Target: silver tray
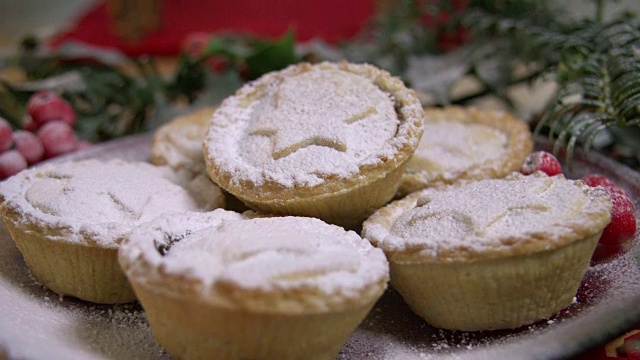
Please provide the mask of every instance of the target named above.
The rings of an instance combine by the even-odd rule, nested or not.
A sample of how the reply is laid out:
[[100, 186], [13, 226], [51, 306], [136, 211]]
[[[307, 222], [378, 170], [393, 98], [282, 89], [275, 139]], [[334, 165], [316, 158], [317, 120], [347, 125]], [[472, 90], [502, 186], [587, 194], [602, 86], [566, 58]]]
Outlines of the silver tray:
[[[581, 354], [627, 331], [640, 323], [640, 241], [637, 233], [627, 250], [619, 257], [590, 267], [579, 290], [575, 303], [552, 318], [514, 330], [477, 332], [445, 331], [432, 327], [411, 312], [397, 292], [390, 287], [347, 342], [337, 359], [438, 359], [442, 358], [473, 359], [552, 359], [567, 358]], [[91, 304], [68, 297], [60, 297], [39, 284], [33, 279], [3, 226], [0, 226], [0, 334], [0, 358], [21, 359], [170, 359], [169, 355], [156, 343], [148, 326], [144, 312], [137, 303], [112, 306]], [[640, 208], [640, 174], [597, 153], [592, 153], [587, 159], [578, 153], [574, 160], [573, 170], [566, 176], [573, 179], [592, 172], [604, 174], [629, 192], [637, 209]], [[100, 158], [104, 159], [149, 160], [151, 136], [147, 134], [106, 142], [64, 159]], [[540, 139], [536, 147], [547, 150], [550, 144]]]

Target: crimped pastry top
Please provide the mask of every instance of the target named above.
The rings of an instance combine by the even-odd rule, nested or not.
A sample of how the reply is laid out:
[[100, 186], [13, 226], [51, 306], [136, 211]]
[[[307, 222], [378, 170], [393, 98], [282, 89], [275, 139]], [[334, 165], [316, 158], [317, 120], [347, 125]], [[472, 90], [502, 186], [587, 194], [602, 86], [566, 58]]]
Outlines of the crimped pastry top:
[[178, 211], [205, 211], [224, 205], [224, 198], [219, 188], [210, 182], [204, 187], [201, 180], [188, 178], [165, 167], [160, 167], [141, 162], [84, 160], [75, 162], [45, 164], [19, 173], [0, 184], [0, 196], [2, 200], [2, 214], [6, 217], [11, 212], [11, 221], [17, 221], [26, 226], [33, 225], [45, 231], [55, 233], [64, 241], [87, 243], [97, 243], [105, 247], [117, 247], [116, 242], [135, 225], [152, 219], [164, 213]]
[[214, 113], [203, 145], [208, 168], [213, 180], [224, 188], [242, 188], [244, 194], [256, 187], [255, 196], [263, 199], [276, 198], [288, 193], [296, 195], [301, 187], [308, 189], [309, 196], [338, 190], [360, 183], [363, 171], [380, 171], [379, 177], [396, 168], [410, 157], [421, 136], [423, 111], [415, 94], [404, 86], [401, 80], [392, 77], [386, 72], [369, 65], [342, 63], [298, 64], [277, 72], [270, 73], [244, 86], [233, 96], [226, 99]]
[[412, 158], [408, 163], [401, 183], [399, 193], [404, 194], [419, 190], [425, 187], [452, 183], [460, 179], [479, 179], [504, 177], [513, 171], [519, 170], [522, 163], [533, 148], [532, 136], [527, 124], [505, 112], [452, 106], [439, 109], [434, 108], [425, 110], [424, 134]]
[[444, 262], [480, 260], [532, 253], [554, 249], [574, 241], [594, 235], [601, 231], [610, 221], [611, 203], [607, 192], [600, 188], [591, 188], [581, 181], [567, 180], [561, 175], [549, 177], [540, 172], [528, 176], [515, 173], [503, 179], [495, 179], [472, 181], [460, 184], [422, 190], [390, 204], [374, 213], [363, 225], [363, 236], [371, 241], [374, 245], [383, 249], [391, 261], [403, 261]]
[[119, 254], [121, 264], [132, 281], [146, 282], [159, 291], [194, 296], [194, 301], [216, 304], [220, 306], [264, 312], [288, 313], [319, 312], [347, 308], [353, 304], [366, 304], [376, 300], [383, 292], [388, 278], [388, 265], [384, 254], [354, 232], [312, 218], [296, 217], [255, 217], [218, 209], [209, 213], [185, 213], [161, 217], [136, 229], [122, 245]]
[[210, 118], [214, 110], [212, 107], [205, 107], [189, 113], [176, 117], [156, 130], [154, 134], [151, 149], [151, 159], [154, 164], [159, 165], [166, 165], [174, 169], [179, 170], [185, 169], [196, 174], [202, 173], [206, 174], [206, 168], [202, 148], [202, 141], [206, 132]]

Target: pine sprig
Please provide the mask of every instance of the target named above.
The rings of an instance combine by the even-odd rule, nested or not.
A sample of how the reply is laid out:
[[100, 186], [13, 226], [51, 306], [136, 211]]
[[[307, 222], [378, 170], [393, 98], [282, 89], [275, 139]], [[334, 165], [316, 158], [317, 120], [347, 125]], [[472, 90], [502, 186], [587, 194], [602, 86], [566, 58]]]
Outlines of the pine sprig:
[[576, 47], [564, 49], [563, 60], [556, 67], [557, 71], [556, 80], [560, 84], [560, 89], [536, 129], [538, 132], [545, 126], [550, 127], [549, 135], [555, 138], [555, 148], [557, 152], [561, 146], [566, 146], [568, 159], [572, 158], [575, 145], [580, 142], [588, 153], [598, 134], [609, 127], [626, 127], [640, 125], [640, 114], [638, 110], [640, 103], [640, 54], [637, 49], [640, 44], [640, 31], [626, 22], [616, 22], [609, 24], [592, 27], [590, 35], [586, 30], [583, 34], [585, 41]]
[[[551, 74], [559, 88], [536, 128], [536, 133], [547, 130], [551, 138], [555, 139], [554, 150], [557, 154], [561, 148], [566, 148], [569, 164], [577, 144], [582, 144], [587, 153], [600, 133], [609, 128], [621, 128], [638, 125], [640, 120], [640, 29], [625, 16], [609, 22], [583, 21], [561, 21], [564, 17], [554, 16], [548, 17], [527, 15], [519, 16], [474, 8], [465, 19], [465, 23], [476, 37], [476, 43], [480, 45], [474, 61], [480, 64], [487, 61], [500, 61], [503, 67], [514, 71], [518, 63], [536, 67], [541, 74]], [[489, 84], [501, 89], [505, 84]]]

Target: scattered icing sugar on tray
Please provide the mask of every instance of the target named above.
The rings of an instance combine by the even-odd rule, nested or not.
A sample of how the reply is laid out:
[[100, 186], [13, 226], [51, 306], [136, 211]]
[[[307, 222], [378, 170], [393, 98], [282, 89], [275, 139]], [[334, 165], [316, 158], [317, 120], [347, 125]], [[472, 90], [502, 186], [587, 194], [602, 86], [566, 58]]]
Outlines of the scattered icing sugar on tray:
[[[621, 256], [589, 268], [573, 305], [553, 317], [519, 329], [481, 332], [448, 331], [432, 327], [412, 313], [395, 290], [389, 289], [345, 345], [337, 359], [411, 359], [560, 358], [575, 355], [625, 332], [640, 321], [640, 308], [636, 305], [640, 300], [640, 240], [637, 234], [626, 253]], [[154, 340], [143, 311], [137, 303], [113, 306], [92, 304], [66, 297], [61, 298], [32, 279], [20, 255], [2, 225], [0, 228], [0, 303], [0, 357], [38, 359], [60, 358], [69, 359], [171, 359]], [[576, 158], [573, 172], [567, 177], [578, 178], [589, 172], [602, 173], [627, 190], [634, 202], [636, 209], [640, 208], [640, 174], [616, 164], [611, 160], [592, 154], [588, 161]], [[124, 139], [102, 145], [75, 156], [104, 158], [127, 157], [131, 160], [143, 160], [148, 158], [149, 136]]]

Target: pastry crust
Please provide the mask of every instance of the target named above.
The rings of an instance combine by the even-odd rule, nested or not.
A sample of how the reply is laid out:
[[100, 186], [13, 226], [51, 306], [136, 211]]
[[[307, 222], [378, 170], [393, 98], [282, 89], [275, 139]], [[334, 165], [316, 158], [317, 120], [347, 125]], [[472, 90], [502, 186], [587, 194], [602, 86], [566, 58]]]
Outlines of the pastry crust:
[[[55, 292], [98, 303], [122, 303], [135, 300], [135, 296], [117, 262], [117, 249], [120, 242], [136, 223], [143, 222], [163, 213], [183, 210], [204, 211], [224, 205], [224, 198], [219, 188], [210, 182], [205, 188], [198, 180], [189, 180], [167, 168], [161, 168], [145, 163], [127, 163], [117, 160], [106, 162], [94, 160], [42, 165], [22, 172], [0, 184], [0, 213], [11, 236], [24, 258], [27, 265], [37, 280]], [[197, 196], [184, 187], [197, 183]]]
[[[349, 227], [359, 226], [366, 217], [393, 197], [405, 164], [412, 155], [422, 133], [423, 111], [413, 91], [405, 87], [401, 80], [370, 65], [342, 63], [300, 64], [269, 74], [243, 87], [233, 96], [225, 100], [213, 116], [203, 145], [208, 172], [216, 183], [254, 209], [270, 213], [311, 216]], [[306, 122], [303, 126], [319, 127], [318, 136], [302, 139], [306, 141], [301, 149], [292, 150], [278, 143], [278, 131], [291, 131], [296, 136], [301, 136], [285, 124], [271, 123], [272, 116], [293, 116], [294, 121]], [[306, 92], [313, 94], [315, 85], [321, 90], [335, 88], [333, 93], [317, 101], [296, 98], [297, 90], [282, 91], [297, 81]], [[324, 113], [332, 113], [350, 113], [343, 131], [334, 132], [322, 124], [334, 118], [323, 119]], [[367, 138], [367, 133], [354, 133], [352, 141], [340, 139], [353, 123], [362, 128], [361, 120], [375, 122], [370, 129], [374, 136]], [[263, 160], [267, 165], [245, 158], [247, 151], [242, 151], [241, 146], [246, 146], [257, 154], [272, 153], [273, 158]], [[360, 96], [373, 96], [381, 100], [351, 101], [362, 109], [340, 109], [356, 92]], [[280, 103], [289, 105], [290, 114], [278, 114]], [[351, 152], [350, 148], [376, 143], [358, 153]], [[364, 92], [352, 90], [358, 86], [364, 87]], [[386, 118], [386, 111], [391, 111], [392, 115]], [[291, 161], [288, 167], [280, 166]], [[230, 139], [232, 133], [239, 134]]]
[[160, 166], [168, 166], [178, 171], [185, 170], [192, 172], [194, 174], [206, 174], [206, 167], [204, 160], [202, 149], [202, 140], [206, 132], [210, 118], [216, 108], [210, 107], [204, 107], [180, 116], [176, 117], [166, 124], [157, 129], [153, 136], [151, 148], [151, 162]]
[[[363, 226], [363, 235], [377, 247], [383, 248], [390, 260], [408, 262], [414, 261], [425, 262], [467, 262], [528, 254], [555, 249], [582, 238], [593, 235], [604, 228], [610, 221], [611, 202], [607, 193], [598, 188], [589, 187], [581, 181], [565, 179], [562, 175], [550, 177], [539, 171], [529, 176], [513, 173], [505, 178], [463, 182], [417, 191], [380, 209], [369, 218]], [[490, 233], [494, 238], [486, 238], [481, 247], [469, 247], [469, 241], [479, 241], [480, 237], [485, 235], [485, 229], [475, 229], [472, 214], [460, 216], [472, 227], [460, 235], [460, 242], [446, 242], [435, 234], [428, 239], [413, 238], [410, 242], [393, 232], [393, 228], [401, 216], [414, 209], [429, 199], [445, 193], [454, 194], [461, 194], [461, 189], [468, 189], [463, 193], [472, 195], [476, 187], [485, 192], [491, 186], [481, 187], [477, 184], [495, 184], [504, 188], [503, 192], [509, 191], [519, 183], [522, 195], [526, 193], [525, 186], [532, 186], [529, 195], [534, 195], [534, 189], [544, 192], [549, 191], [549, 195], [538, 203], [532, 203], [524, 207], [517, 204], [520, 199], [513, 195], [513, 208], [534, 211], [544, 212], [554, 207], [562, 207], [566, 212], [563, 217], [546, 219], [547, 223], [531, 227], [530, 232]], [[474, 210], [485, 211], [489, 208], [489, 204], [478, 204], [472, 208], [469, 204], [480, 199], [469, 198], [467, 203], [461, 200], [457, 205], [450, 200], [451, 209], [446, 211], [462, 214], [468, 213]], [[496, 203], [501, 193], [485, 193], [487, 202]], [[501, 213], [496, 216], [496, 222], [505, 214]], [[555, 192], [550, 191], [555, 187], [561, 187]], [[558, 196], [551, 199], [551, 194]]]
[[473, 331], [512, 328], [531, 323], [552, 315], [571, 303], [603, 229], [610, 221], [611, 202], [605, 190], [588, 186], [581, 181], [567, 180], [561, 175], [550, 177], [538, 172], [529, 176], [514, 173], [504, 178], [461, 182], [451, 185], [424, 189], [392, 203], [374, 213], [363, 225], [363, 236], [385, 252], [390, 262], [392, 286], [398, 290], [414, 312], [434, 326], [452, 329]]
[[119, 252], [119, 260], [148, 316], [154, 335], [173, 356], [186, 359], [206, 359], [213, 353], [220, 359], [255, 358], [300, 359], [334, 359], [344, 343], [384, 291], [388, 278], [388, 266], [384, 254], [354, 233], [312, 218], [255, 218], [255, 214], [242, 214], [221, 210], [209, 213], [185, 213], [162, 217], [142, 226], [123, 242]]
[[402, 196], [426, 187], [452, 183], [461, 179], [471, 180], [477, 179], [501, 178], [512, 172], [519, 170], [526, 157], [530, 154], [533, 148], [532, 134], [527, 123], [516, 118], [506, 112], [452, 106], [443, 108], [425, 108], [425, 131], [420, 143], [404, 172], [398, 194]]

